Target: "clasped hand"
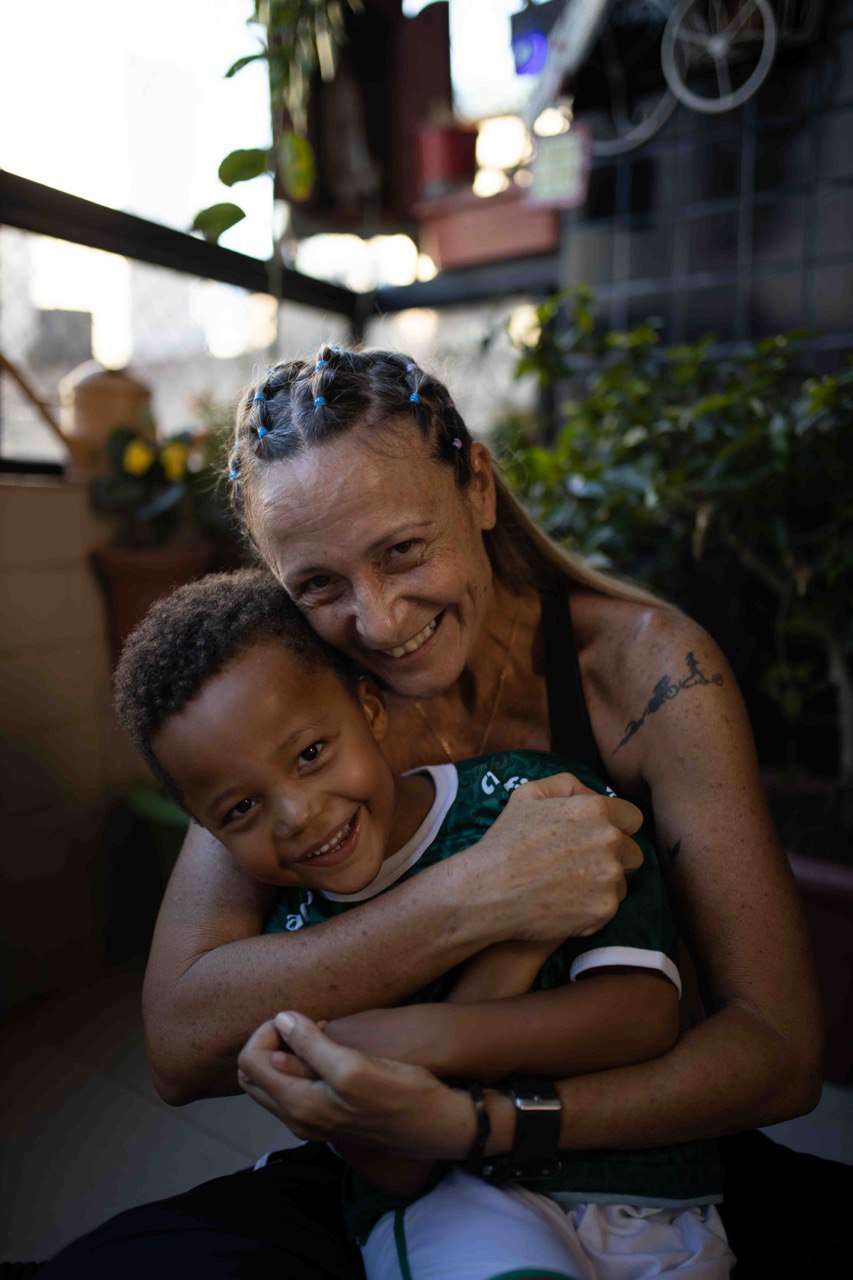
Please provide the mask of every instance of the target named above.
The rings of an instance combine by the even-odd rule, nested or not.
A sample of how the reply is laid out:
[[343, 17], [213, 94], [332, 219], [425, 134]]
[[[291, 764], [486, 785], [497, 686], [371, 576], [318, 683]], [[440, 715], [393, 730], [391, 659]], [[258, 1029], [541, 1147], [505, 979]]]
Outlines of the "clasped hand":
[[464, 1156], [473, 1138], [473, 1113], [466, 1093], [446, 1086], [426, 1069], [364, 1053], [335, 1043], [310, 1019], [296, 1012], [279, 1014], [255, 1030], [238, 1059], [238, 1080], [243, 1091], [276, 1116], [299, 1138], [326, 1141], [342, 1139], [418, 1158], [453, 1159]]

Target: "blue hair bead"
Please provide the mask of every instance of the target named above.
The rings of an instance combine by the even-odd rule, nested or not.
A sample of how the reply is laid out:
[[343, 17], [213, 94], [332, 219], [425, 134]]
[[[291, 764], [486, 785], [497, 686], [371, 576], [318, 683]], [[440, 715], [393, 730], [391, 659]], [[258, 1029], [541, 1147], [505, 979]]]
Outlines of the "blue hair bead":
[[413, 391], [409, 398], [413, 404], [420, 404], [421, 400], [420, 396], [418, 395], [417, 391]]
[[262, 425], [257, 427], [257, 434], [259, 439], [263, 439], [269, 432], [268, 428]]
[[258, 390], [255, 394], [253, 398], [253, 402], [262, 402], [262, 403], [266, 401], [266, 397], [263, 390]]
[[313, 402], [315, 407], [320, 407], [326, 405], [327, 401], [325, 396], [320, 395], [315, 397]]
[[329, 363], [327, 359], [321, 359], [318, 359], [315, 365], [315, 370], [318, 371], [327, 367]]
[[228, 477], [229, 481], [233, 482], [237, 480], [239, 476], [239, 471], [237, 468], [233, 468], [228, 472]]

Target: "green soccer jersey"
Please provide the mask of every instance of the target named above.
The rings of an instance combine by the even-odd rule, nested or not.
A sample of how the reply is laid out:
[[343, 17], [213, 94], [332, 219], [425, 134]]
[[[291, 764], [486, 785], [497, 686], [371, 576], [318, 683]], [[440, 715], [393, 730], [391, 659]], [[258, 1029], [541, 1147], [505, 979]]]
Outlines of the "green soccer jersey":
[[[436, 793], [429, 813], [407, 844], [386, 858], [375, 880], [360, 892], [347, 895], [293, 888], [281, 891], [266, 922], [265, 932], [293, 931], [327, 921], [477, 842], [494, 823], [515, 789], [524, 782], [570, 771], [593, 790], [613, 795], [612, 791], [582, 766], [543, 752], [511, 751], [423, 769], [432, 779]], [[710, 1203], [721, 1199], [721, 1183], [715, 1143], [699, 1142], [647, 1149], [563, 1152], [546, 1172], [526, 1171], [520, 1182], [559, 1200], [640, 1203], [662, 1205]], [[681, 992], [677, 964], [677, 937], [654, 845], [640, 832], [635, 837], [644, 855], [643, 865], [628, 875], [628, 892], [614, 918], [593, 936], [568, 939], [545, 961], [533, 989], [560, 987], [594, 968], [616, 966], [652, 969], [665, 975]], [[359, 1234], [395, 1202], [375, 1195], [364, 1197], [363, 1212], [352, 1215]], [[413, 995], [412, 1002], [439, 1001], [448, 992], [457, 975], [450, 973]]]

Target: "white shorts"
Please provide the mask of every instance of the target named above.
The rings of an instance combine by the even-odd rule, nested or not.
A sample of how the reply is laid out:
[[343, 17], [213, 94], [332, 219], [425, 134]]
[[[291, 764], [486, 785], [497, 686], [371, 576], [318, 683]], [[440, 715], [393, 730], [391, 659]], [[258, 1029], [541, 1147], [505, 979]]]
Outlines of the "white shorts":
[[497, 1188], [461, 1170], [454, 1170], [432, 1191], [403, 1210], [387, 1214], [377, 1223], [362, 1250], [368, 1280], [534, 1280], [644, 1280], [648, 1277], [676, 1276], [698, 1280], [726, 1280], [735, 1261], [715, 1206], [664, 1208], [588, 1203], [563, 1207], [545, 1196], [515, 1187]]

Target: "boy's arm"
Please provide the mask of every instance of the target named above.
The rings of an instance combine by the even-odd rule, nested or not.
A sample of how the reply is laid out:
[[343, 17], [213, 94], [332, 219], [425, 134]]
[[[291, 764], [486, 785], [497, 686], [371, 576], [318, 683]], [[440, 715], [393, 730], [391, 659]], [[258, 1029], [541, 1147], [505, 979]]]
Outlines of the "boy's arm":
[[517, 1072], [556, 1077], [582, 1074], [648, 1060], [667, 1052], [676, 1042], [679, 1030], [678, 992], [670, 979], [652, 970], [593, 969], [576, 981], [562, 988], [476, 1003], [424, 1004], [368, 1011], [328, 1022], [326, 1033], [341, 1044], [429, 1069], [439, 1076], [495, 1081]]

